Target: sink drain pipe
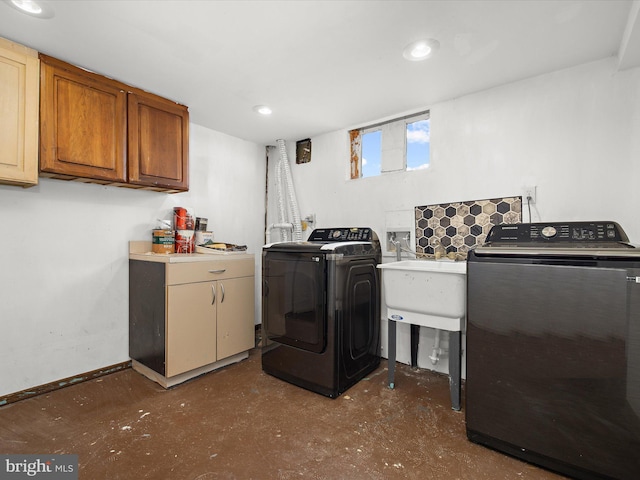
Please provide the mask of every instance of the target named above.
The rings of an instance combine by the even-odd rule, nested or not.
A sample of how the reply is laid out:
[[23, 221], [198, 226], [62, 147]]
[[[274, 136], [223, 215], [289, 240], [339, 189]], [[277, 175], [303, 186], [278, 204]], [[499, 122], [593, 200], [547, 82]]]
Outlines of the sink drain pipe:
[[435, 329], [435, 336], [433, 349], [432, 354], [429, 358], [434, 366], [439, 362], [439, 358], [442, 351], [440, 347], [441, 331], [440, 329]]

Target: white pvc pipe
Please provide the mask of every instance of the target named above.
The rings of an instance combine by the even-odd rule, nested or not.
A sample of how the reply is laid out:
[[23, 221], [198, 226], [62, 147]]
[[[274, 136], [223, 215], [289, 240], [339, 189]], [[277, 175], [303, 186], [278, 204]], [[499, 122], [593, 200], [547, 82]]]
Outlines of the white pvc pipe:
[[433, 354], [429, 357], [433, 365], [435, 365], [439, 362], [439, 358], [441, 351], [440, 346], [440, 342], [441, 330], [439, 329], [435, 329], [435, 336], [434, 345], [432, 353]]
[[[279, 155], [275, 170], [276, 182], [276, 191], [277, 193], [276, 198], [277, 202], [278, 224], [284, 224], [288, 220], [285, 207], [284, 200], [284, 196], [282, 174], [282, 157]], [[281, 240], [284, 241], [289, 241], [288, 231], [282, 231]], [[268, 228], [269, 236], [270, 238], [270, 231]], [[267, 243], [271, 243], [268, 240]]]
[[271, 242], [271, 231], [274, 229], [279, 229], [285, 231], [293, 230], [293, 225], [290, 223], [278, 223], [276, 224], [270, 224], [266, 230], [265, 235], [266, 240], [266, 244], [270, 244]]
[[302, 240], [302, 229], [300, 213], [293, 184], [293, 180], [286, 150], [285, 140], [280, 139], [276, 141], [280, 151], [280, 159], [282, 163], [285, 179], [286, 192], [289, 203], [290, 211], [292, 216], [291, 221], [293, 225], [293, 240], [298, 241]]

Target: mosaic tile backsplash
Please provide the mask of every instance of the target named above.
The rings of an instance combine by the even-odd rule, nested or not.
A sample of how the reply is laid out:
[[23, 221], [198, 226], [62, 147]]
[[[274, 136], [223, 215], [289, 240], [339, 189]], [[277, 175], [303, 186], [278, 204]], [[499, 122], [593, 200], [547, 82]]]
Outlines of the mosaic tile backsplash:
[[448, 252], [465, 253], [475, 246], [483, 244], [492, 226], [503, 223], [511, 224], [521, 222], [522, 210], [522, 197], [510, 197], [423, 206], [415, 207], [416, 243], [416, 253], [421, 254], [434, 254], [434, 248], [440, 243]]

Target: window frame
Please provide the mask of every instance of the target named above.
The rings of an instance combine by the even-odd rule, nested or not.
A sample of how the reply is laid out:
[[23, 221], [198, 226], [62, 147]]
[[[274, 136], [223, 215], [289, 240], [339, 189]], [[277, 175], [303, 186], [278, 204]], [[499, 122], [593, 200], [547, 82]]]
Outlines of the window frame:
[[[430, 110], [426, 110], [386, 121], [373, 124], [349, 131], [350, 143], [350, 179], [371, 178], [375, 176], [363, 177], [362, 164], [362, 139], [365, 134], [380, 130], [381, 132], [381, 167], [380, 174], [375, 177], [394, 172], [420, 171], [425, 169], [415, 169], [407, 170], [407, 125], [423, 120], [430, 120]], [[398, 129], [400, 124], [402, 125], [402, 155], [401, 162], [399, 156], [393, 154], [394, 150], [397, 152], [399, 145], [399, 136], [394, 136], [389, 133], [387, 135], [388, 140], [385, 148], [385, 132], [392, 132], [393, 129]], [[387, 153], [387, 160], [385, 163], [385, 150]], [[431, 163], [431, 156], [429, 156], [429, 166]], [[392, 144], [395, 140], [396, 144]]]

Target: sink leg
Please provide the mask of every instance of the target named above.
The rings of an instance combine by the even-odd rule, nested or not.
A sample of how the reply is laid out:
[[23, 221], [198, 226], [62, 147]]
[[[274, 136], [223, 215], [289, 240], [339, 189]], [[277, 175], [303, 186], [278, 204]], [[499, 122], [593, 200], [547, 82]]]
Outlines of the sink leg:
[[396, 359], [396, 322], [388, 318], [388, 382], [389, 388], [393, 389], [395, 385], [394, 384], [395, 367]]
[[461, 331], [449, 331], [449, 363], [450, 385], [450, 390], [452, 409], [457, 411], [461, 410]]
[[410, 334], [411, 342], [411, 368], [418, 368], [417, 355], [418, 355], [419, 339], [420, 325], [411, 324]]

